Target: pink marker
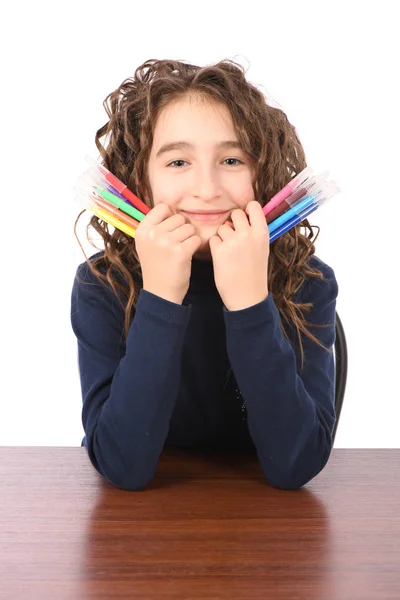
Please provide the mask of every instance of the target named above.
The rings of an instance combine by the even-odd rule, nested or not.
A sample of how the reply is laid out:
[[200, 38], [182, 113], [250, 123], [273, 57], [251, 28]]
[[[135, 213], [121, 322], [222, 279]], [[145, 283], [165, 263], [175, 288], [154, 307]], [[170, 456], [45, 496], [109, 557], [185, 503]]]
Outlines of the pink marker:
[[265, 216], [268, 214], [291, 194], [295, 188], [302, 184], [308, 179], [312, 172], [312, 167], [307, 167], [302, 171], [294, 178], [271, 199], [263, 208], [263, 212]]

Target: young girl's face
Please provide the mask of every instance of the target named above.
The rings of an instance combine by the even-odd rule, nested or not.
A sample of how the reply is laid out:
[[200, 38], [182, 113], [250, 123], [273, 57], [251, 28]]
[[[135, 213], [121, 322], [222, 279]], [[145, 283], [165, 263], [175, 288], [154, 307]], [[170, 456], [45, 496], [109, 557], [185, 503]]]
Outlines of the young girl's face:
[[[216, 234], [218, 227], [228, 220], [232, 211], [237, 208], [244, 209], [254, 197], [252, 184], [253, 172], [250, 159], [242, 149], [235, 131], [229, 109], [224, 105], [202, 100], [192, 97], [187, 97], [170, 104], [163, 109], [156, 124], [153, 143], [148, 166], [150, 184], [153, 196], [154, 204], [164, 203], [169, 206], [173, 214], [181, 214], [195, 227], [196, 233], [203, 241], [195, 256], [199, 258], [210, 258], [209, 241], [210, 237]], [[171, 148], [165, 146], [185, 142], [187, 146]], [[236, 142], [238, 146], [231, 145], [219, 146], [223, 142]], [[205, 210], [214, 214], [205, 214]]]

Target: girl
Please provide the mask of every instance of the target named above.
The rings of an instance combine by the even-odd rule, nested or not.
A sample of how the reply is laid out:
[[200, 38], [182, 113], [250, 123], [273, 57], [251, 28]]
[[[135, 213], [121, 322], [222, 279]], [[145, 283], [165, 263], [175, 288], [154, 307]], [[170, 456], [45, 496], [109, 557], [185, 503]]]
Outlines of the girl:
[[[78, 266], [72, 289], [71, 323], [78, 342], [79, 369], [83, 401], [84, 446], [95, 469], [113, 485], [126, 490], [141, 490], [153, 479], [162, 447], [255, 451], [269, 483], [283, 489], [298, 489], [322, 471], [331, 453], [334, 422], [334, 369], [335, 313], [338, 288], [333, 270], [316, 257], [312, 229], [307, 220], [302, 223], [310, 232], [302, 235], [299, 224], [271, 244], [262, 207], [307, 164], [295, 129], [281, 110], [270, 106], [260, 91], [245, 79], [243, 67], [228, 59], [204, 68], [178, 61], [148, 60], [103, 102], [110, 120], [97, 132], [95, 140], [105, 166], [151, 208], [132, 238], [116, 229], [110, 235], [107, 223], [93, 215], [89, 224], [102, 236], [105, 248]], [[109, 136], [107, 146], [100, 143], [102, 136]]]

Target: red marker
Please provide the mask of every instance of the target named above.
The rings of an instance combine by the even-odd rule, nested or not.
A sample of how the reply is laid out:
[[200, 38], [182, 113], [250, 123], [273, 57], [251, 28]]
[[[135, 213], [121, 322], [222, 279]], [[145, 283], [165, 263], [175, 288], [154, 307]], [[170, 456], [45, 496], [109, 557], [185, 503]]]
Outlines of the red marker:
[[88, 162], [96, 167], [104, 177], [108, 183], [109, 183], [122, 195], [140, 211], [144, 214], [148, 214], [151, 209], [142, 201], [134, 194], [128, 189], [126, 185], [122, 182], [105, 167], [98, 162], [94, 160], [87, 155], [85, 158]]

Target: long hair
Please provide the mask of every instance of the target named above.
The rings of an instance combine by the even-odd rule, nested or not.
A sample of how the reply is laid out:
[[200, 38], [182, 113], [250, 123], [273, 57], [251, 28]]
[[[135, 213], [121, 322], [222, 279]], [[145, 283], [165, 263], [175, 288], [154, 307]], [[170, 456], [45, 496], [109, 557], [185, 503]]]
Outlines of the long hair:
[[[254, 168], [253, 190], [255, 199], [263, 206], [297, 174], [307, 166], [304, 151], [294, 127], [281, 109], [269, 105], [265, 96], [252, 84], [245, 79], [245, 67], [227, 58], [213, 65], [201, 67], [176, 60], [151, 60], [145, 62], [136, 69], [134, 76], [123, 81], [119, 87], [107, 96], [103, 103], [109, 119], [96, 133], [95, 142], [101, 156], [103, 165], [125, 183], [130, 190], [143, 200], [146, 193], [150, 208], [154, 206], [147, 168], [158, 116], [169, 103], [190, 95], [225, 104], [230, 111], [236, 133], [244, 149], [252, 160]], [[283, 333], [289, 339], [285, 325], [292, 327], [297, 336], [303, 365], [304, 354], [302, 334], [329, 351], [307, 328], [306, 314], [312, 307], [312, 303], [296, 303], [294, 298], [307, 277], [324, 278], [322, 272], [309, 266], [309, 261], [315, 251], [314, 243], [319, 233], [314, 237], [312, 227], [306, 219], [270, 244], [268, 270], [268, 287], [280, 314]], [[99, 280], [109, 285], [119, 299], [125, 311], [124, 336], [127, 337], [140, 289], [141, 279], [140, 264], [135, 245], [135, 239], [117, 229], [110, 233], [107, 223], [93, 214], [86, 229], [87, 238], [92, 243], [89, 233], [90, 226], [103, 238], [105, 255], [88, 259], [76, 233], [76, 226], [83, 210], [76, 219], [74, 231], [90, 269]], [[307, 234], [300, 233], [301, 227], [306, 228]], [[105, 136], [106, 145], [99, 142]]]

